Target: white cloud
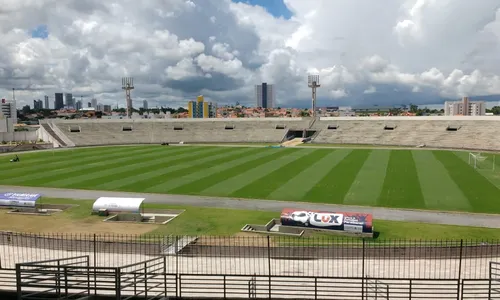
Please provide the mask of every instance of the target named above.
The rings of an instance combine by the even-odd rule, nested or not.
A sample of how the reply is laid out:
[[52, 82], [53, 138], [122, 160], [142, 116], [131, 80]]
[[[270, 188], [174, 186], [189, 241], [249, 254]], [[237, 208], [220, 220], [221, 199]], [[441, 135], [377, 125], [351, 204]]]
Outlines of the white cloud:
[[[10, 98], [12, 88], [18, 89], [17, 98], [27, 103], [46, 94], [52, 98], [55, 92], [78, 92], [87, 98], [95, 96], [103, 103], [124, 102], [120, 85], [122, 76], [133, 76], [135, 80], [134, 100], [148, 99], [166, 105], [178, 106], [200, 93], [222, 104], [230, 102], [253, 104], [253, 85], [264, 81], [275, 84], [279, 105], [300, 103], [309, 106], [310, 90], [307, 86], [307, 72], [315, 72], [321, 76], [321, 86], [318, 90], [319, 104], [365, 105], [364, 97], [380, 97], [379, 104], [401, 104], [402, 99], [423, 104], [438, 98], [500, 94], [500, 12], [498, 0], [388, 0], [382, 1], [342, 0], [283, 0], [293, 14], [289, 20], [273, 17], [262, 7], [222, 0], [151, 0], [139, 6], [131, 0], [116, 1], [70, 0], [63, 2], [52, 0], [3, 0], [0, 15], [0, 97]], [[33, 39], [29, 31], [41, 24], [48, 25], [48, 39]]]
[[377, 90], [376, 89], [374, 86], [371, 86], [365, 90], [364, 91], [363, 93], [366, 94], [371, 94], [376, 93]]

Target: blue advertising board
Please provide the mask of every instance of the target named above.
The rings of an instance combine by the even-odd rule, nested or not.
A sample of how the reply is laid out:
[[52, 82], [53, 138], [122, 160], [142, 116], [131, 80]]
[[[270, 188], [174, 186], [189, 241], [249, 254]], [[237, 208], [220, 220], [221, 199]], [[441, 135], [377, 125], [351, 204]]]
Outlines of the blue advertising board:
[[0, 193], [0, 206], [17, 207], [35, 207], [37, 201], [41, 196], [40, 194], [26, 193], [18, 193], [11, 192], [7, 193]]

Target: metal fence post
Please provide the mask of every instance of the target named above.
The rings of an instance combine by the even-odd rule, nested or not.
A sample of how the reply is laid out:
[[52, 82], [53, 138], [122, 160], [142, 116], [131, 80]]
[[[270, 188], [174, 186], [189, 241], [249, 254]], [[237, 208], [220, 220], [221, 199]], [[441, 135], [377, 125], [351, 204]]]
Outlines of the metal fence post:
[[223, 275], [223, 298], [226, 299], [226, 275]]
[[271, 236], [267, 235], [267, 239], [268, 265], [268, 286], [269, 284], [268, 290], [268, 294], [270, 300], [272, 295], [271, 290], [271, 252], [270, 237]]
[[22, 299], [22, 285], [21, 270], [21, 266], [18, 264], [17, 263], [15, 267], [16, 269], [16, 281], [17, 295], [17, 299], [20, 300]]
[[182, 279], [180, 274], [178, 274], [178, 298], [181, 298], [182, 300]]
[[144, 263], [144, 291], [145, 299], [149, 298], [148, 297], [148, 283], [147, 285], [148, 277], [148, 270], [147, 263]]
[[315, 300], [319, 299], [318, 298], [318, 290], [317, 281], [317, 277], [314, 278], [315, 290]]
[[409, 295], [408, 299], [411, 300], [412, 298], [412, 279], [409, 279]]
[[56, 292], [59, 299], [61, 296], [61, 289], [60, 276], [61, 272], [60, 267], [60, 262], [58, 259], [57, 264], [57, 272], [55, 277], [56, 287]]
[[489, 272], [488, 289], [488, 299], [491, 299], [492, 280], [492, 261], [490, 261], [489, 264]]
[[163, 273], [164, 293], [165, 298], [167, 298], [168, 297], [167, 292], [167, 283], [166, 264], [166, 256], [163, 256]]
[[362, 300], [366, 299], [365, 298], [364, 292], [365, 290], [365, 239], [362, 239]]
[[93, 261], [94, 287], [94, 297], [98, 296], [97, 295], [97, 277], [96, 273], [97, 261], [97, 237], [95, 233], [93, 235]]
[[117, 300], [121, 300], [121, 272], [120, 268], [115, 268], [115, 295]]
[[176, 273], [179, 274], [179, 261], [178, 257], [179, 249], [178, 250], [179, 244], [179, 236], [175, 236], [174, 243], [175, 254], [176, 260]]
[[463, 239], [461, 239], [460, 242], [460, 249], [459, 260], [458, 277], [458, 284], [459, 282], [457, 289], [457, 300], [460, 300], [460, 295], [461, 283], [460, 285], [461, 277], [462, 266], [463, 252]]
[[68, 296], [68, 292], [69, 294], [68, 287], [68, 279], [67, 268], [65, 267], [63, 267], [64, 281], [65, 297], [67, 300]]

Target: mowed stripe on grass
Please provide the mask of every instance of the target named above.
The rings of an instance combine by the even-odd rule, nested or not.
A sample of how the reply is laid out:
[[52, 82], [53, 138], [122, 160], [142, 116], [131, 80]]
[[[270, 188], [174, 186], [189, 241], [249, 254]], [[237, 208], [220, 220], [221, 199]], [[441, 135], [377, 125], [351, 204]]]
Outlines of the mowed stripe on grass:
[[[14, 164], [8, 162], [10, 165], [6, 168], [7, 172], [0, 172], [0, 179], [10, 179], [21, 176], [25, 176], [28, 174], [35, 174], [39, 172], [45, 173], [48, 169], [50, 170], [71, 168], [74, 166], [74, 162], [92, 160], [97, 160], [106, 157], [114, 156], [119, 153], [125, 153], [125, 149], [118, 148], [120, 149], [109, 149], [100, 152], [96, 151], [90, 152], [83, 154], [78, 151], [59, 151], [59, 153], [64, 152], [69, 152], [73, 155], [59, 156], [54, 157], [50, 154], [37, 152], [38, 156], [33, 156], [30, 158], [26, 158], [22, 155], [20, 156], [21, 162]], [[140, 151], [141, 148], [137, 148], [133, 151]], [[45, 160], [41, 159], [45, 156]]]
[[307, 193], [312, 187], [316, 186], [321, 179], [328, 174], [328, 172], [346, 157], [352, 151], [348, 149], [328, 149], [329, 153], [308, 168], [299, 173], [294, 175], [289, 181], [268, 195], [269, 199], [289, 200], [296, 201], [302, 201]]
[[447, 170], [451, 177], [467, 198], [472, 207], [472, 211], [486, 213], [500, 212], [500, 203], [498, 195], [499, 189], [487, 179], [477, 172], [466, 162], [460, 158], [453, 152], [437, 151], [432, 151], [435, 156], [443, 165]]
[[280, 150], [265, 148], [263, 149], [261, 148], [262, 153], [268, 154], [252, 161], [248, 161], [240, 165], [237, 165], [225, 170], [212, 175], [212, 176], [200, 179], [181, 186], [174, 189], [169, 192], [174, 193], [196, 195], [202, 195], [205, 190], [211, 187], [236, 176], [242, 173], [252, 169], [266, 163], [279, 158], [287, 154], [287, 151], [280, 151], [286, 149], [278, 149]]
[[177, 171], [169, 173], [164, 176], [157, 177], [157, 179], [152, 180], [147, 183], [147, 185], [143, 185], [143, 190], [147, 192], [151, 192], [162, 193], [167, 191], [163, 188], [163, 184], [175, 179], [194, 173], [201, 170], [205, 170], [210, 168], [216, 166], [220, 165], [224, 163], [230, 163], [235, 160], [237, 160], [246, 155], [255, 153], [259, 150], [248, 148], [236, 148], [231, 151], [227, 151], [222, 153], [217, 153], [216, 155], [210, 156], [198, 161], [194, 164], [186, 168], [181, 169]]
[[476, 170], [468, 165], [467, 154], [446, 151], [408, 150], [288, 148], [281, 149], [238, 147], [208, 147], [200, 146], [178, 147], [142, 146], [124, 147], [115, 147], [79, 149], [57, 152], [39, 152], [21, 156], [21, 164], [0, 163], [7, 170], [0, 173], [0, 183], [7, 184], [129, 191], [203, 195], [332, 203], [341, 203], [353, 205], [373, 205], [402, 208], [457, 210], [491, 213], [499, 213], [498, 188], [495, 184], [496, 173], [489, 170]]
[[[288, 163], [295, 161], [299, 158], [311, 152], [309, 149], [295, 149], [286, 148], [282, 149], [272, 149], [284, 154], [275, 158], [275, 159], [249, 169], [234, 176], [218, 183], [201, 192], [206, 195], [229, 196], [234, 192], [258, 179]], [[310, 151], [303, 151], [308, 150]]]
[[416, 169], [411, 150], [392, 150], [390, 156], [385, 177], [383, 188], [377, 202], [378, 205], [386, 207], [405, 208], [416, 208], [421, 209], [425, 208], [425, 204], [419, 183]]
[[161, 185], [161, 189], [165, 192], [179, 194], [178, 188], [181, 188], [181, 194], [184, 186], [188, 188], [190, 184], [195, 182], [199, 180], [208, 179], [213, 176], [219, 173], [239, 166], [256, 160], [263, 157], [268, 156], [271, 152], [264, 152], [259, 148], [251, 148], [251, 151], [247, 152], [242, 155], [237, 159], [230, 161], [225, 161], [214, 166], [204, 169], [199, 169], [196, 171], [186, 175], [177, 178], [173, 178], [166, 182]]
[[[123, 191], [143, 191], [150, 180], [158, 180], [159, 176], [185, 168], [187, 168], [198, 161], [204, 159], [208, 156], [221, 153], [221, 149], [195, 147], [195, 148], [181, 152], [177, 155], [157, 157], [156, 159], [145, 162], [140, 166], [139, 170], [146, 170], [138, 173], [137, 169], [125, 169], [120, 172], [113, 174], [108, 174], [100, 179], [100, 183], [105, 187], [107, 183], [112, 183], [107, 186], [113, 186], [113, 189]], [[121, 182], [118, 178], [122, 178]]]
[[382, 190], [391, 151], [389, 150], [373, 150], [368, 157], [360, 170], [345, 197], [343, 203], [351, 205], [361, 205], [376, 206], [378, 197]]
[[30, 169], [29, 167], [17, 174], [17, 176], [8, 172], [11, 174], [4, 184], [23, 184], [28, 183], [34, 186], [44, 185], [51, 181], [63, 178], [72, 178], [72, 176], [77, 176], [90, 170], [100, 170], [104, 166], [121, 162], [130, 159], [129, 155], [134, 155], [151, 151], [146, 149], [140, 149], [128, 152], [125, 154], [120, 151], [112, 152], [108, 154], [99, 156], [94, 160], [88, 160], [85, 158], [80, 159], [70, 158], [59, 163], [54, 163], [49, 166], [45, 164], [45, 168], [40, 168], [36, 170]]
[[241, 188], [233, 192], [230, 196], [235, 197], [240, 197], [261, 199], [268, 198], [268, 195], [286, 183], [292, 178], [304, 170], [308, 168], [318, 160], [327, 155], [329, 151], [325, 151], [321, 149], [313, 149], [313, 151], [303, 152], [305, 154], [297, 159], [290, 162], [273, 171]]
[[[80, 172], [75, 176], [68, 178], [64, 178], [46, 183], [51, 186], [62, 187], [68, 187], [77, 186], [83, 188], [90, 188], [95, 189], [97, 185], [106, 182], [106, 178], [110, 176], [114, 178], [119, 178], [121, 174], [129, 172], [136, 172], [137, 175], [137, 169], [154, 165], [160, 153], [153, 151], [153, 152], [138, 154], [128, 157], [111, 161], [105, 164], [100, 164], [95, 168], [86, 172]], [[186, 151], [174, 151], [174, 155], [177, 152], [182, 153], [186, 153]], [[200, 151], [202, 150], [196, 149], [193, 151]], [[192, 151], [188, 151], [188, 153], [192, 153]]]
[[[423, 195], [426, 208], [434, 209], [457, 210], [467, 211], [471, 209], [471, 206], [468, 200], [457, 185], [451, 178], [447, 170], [436, 158], [431, 151], [412, 151], [413, 157], [416, 167], [421, 190]], [[448, 154], [453, 155], [453, 153], [449, 153]]]
[[354, 150], [341, 161], [324, 176], [320, 182], [316, 185], [305, 195], [304, 199], [314, 202], [343, 203], [344, 198], [351, 186], [357, 174], [372, 150]]
[[[118, 149], [115, 147], [98, 147], [94, 148], [87, 148], [69, 149], [59, 150], [55, 149], [51, 151], [49, 150], [30, 152], [25, 152], [16, 154], [21, 158], [21, 163], [13, 165], [10, 161], [10, 159], [0, 160], [0, 170], [5, 166], [9, 166], [10, 169], [20, 169], [30, 165], [32, 167], [36, 165], [54, 163], [71, 158], [77, 159], [82, 158], [87, 158], [90, 156], [97, 156], [102, 153], [103, 154], [120, 151], [127, 151], [122, 147]], [[145, 146], [142, 145], [138, 146], [130, 146], [128, 150], [132, 150], [144, 148]], [[5, 157], [5, 158], [9, 157], [8, 153]]]

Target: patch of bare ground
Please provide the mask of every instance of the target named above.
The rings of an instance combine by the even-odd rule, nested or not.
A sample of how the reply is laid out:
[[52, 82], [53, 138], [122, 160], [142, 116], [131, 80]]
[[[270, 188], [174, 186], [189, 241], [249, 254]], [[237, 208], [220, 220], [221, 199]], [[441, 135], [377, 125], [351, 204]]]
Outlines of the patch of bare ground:
[[40, 216], [34, 215], [30, 216], [24, 215], [9, 214], [6, 210], [0, 210], [0, 216], [2, 220], [0, 223], [0, 231], [28, 232], [31, 233], [53, 233], [96, 234], [126, 234], [131, 235], [138, 234], [138, 235], [147, 233], [158, 228], [159, 225], [149, 224], [118, 223], [114, 222], [103, 222], [102, 218], [94, 217], [90, 217], [82, 219], [73, 219], [60, 215], [56, 214], [49, 216]]
[[[197, 245], [218, 246], [222, 246], [245, 247], [268, 247], [268, 242], [271, 247], [276, 246], [272, 238], [268, 240], [267, 236], [261, 234], [255, 233], [251, 233], [241, 232], [236, 234], [231, 237], [207, 236], [200, 237], [197, 241]], [[242, 239], [235, 239], [233, 236], [246, 237]]]

